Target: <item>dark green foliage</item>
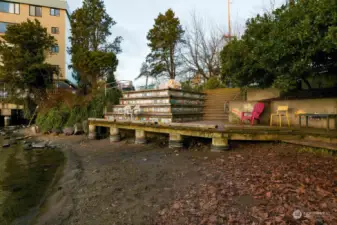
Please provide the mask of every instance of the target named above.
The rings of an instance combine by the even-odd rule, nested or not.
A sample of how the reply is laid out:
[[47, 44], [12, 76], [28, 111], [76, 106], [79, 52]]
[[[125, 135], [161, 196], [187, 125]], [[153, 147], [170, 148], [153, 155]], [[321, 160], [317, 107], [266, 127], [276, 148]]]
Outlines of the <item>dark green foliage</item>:
[[59, 104], [50, 109], [46, 112], [39, 112], [36, 120], [36, 124], [40, 127], [42, 132], [49, 132], [53, 129], [61, 129], [65, 127], [73, 126], [77, 123], [81, 123], [89, 118], [102, 118], [104, 115], [104, 110], [105, 106], [109, 106], [113, 105], [118, 104], [120, 99], [122, 95], [119, 89], [109, 89], [106, 94], [106, 97], [104, 91], [97, 91], [88, 102], [84, 102], [84, 103], [80, 105], [76, 104], [71, 108], [65, 104]]
[[291, 5], [284, 5], [271, 13], [267, 13], [261, 16], [259, 15], [247, 21], [247, 28], [244, 34], [240, 40], [235, 39], [225, 46], [221, 54], [223, 80], [230, 81], [234, 86], [245, 87], [253, 84], [263, 88], [273, 86], [285, 90], [298, 88], [298, 82], [304, 82], [308, 88], [311, 88], [310, 79], [325, 76], [333, 76], [336, 80], [337, 64], [337, 41], [336, 37], [337, 17], [337, 2], [329, 0], [308, 0], [304, 1], [296, 1]]
[[54, 129], [62, 129], [65, 124], [70, 113], [68, 109], [66, 107], [62, 106], [62, 107], [50, 109], [47, 113], [39, 113], [36, 119], [36, 124], [38, 124], [41, 129], [42, 132], [49, 132], [53, 130]]
[[73, 126], [77, 123], [81, 123], [88, 118], [88, 114], [87, 109], [88, 108], [84, 107], [77, 106], [72, 109], [71, 110], [67, 121], [65, 125], [65, 127], [69, 127]]
[[0, 79], [6, 83], [6, 87], [12, 94], [11, 98], [18, 98], [18, 96], [22, 98], [29, 99], [28, 103], [36, 105], [28, 109], [35, 109], [35, 106], [46, 97], [46, 89], [52, 85], [52, 79], [54, 74], [58, 74], [59, 70], [58, 68], [45, 62], [46, 57], [50, 54], [50, 49], [56, 42], [52, 35], [48, 34], [47, 29], [43, 27], [38, 20], [22, 22], [23, 23], [8, 25], [6, 33], [2, 37], [4, 41], [0, 41], [0, 54], [2, 57], [0, 67]]
[[106, 96], [106, 104], [112, 105], [116, 105], [119, 104], [119, 99], [122, 98], [122, 93], [119, 89], [113, 88], [115, 89], [111, 89], [107, 91]]
[[151, 74], [155, 77], [161, 76], [165, 76], [171, 79], [175, 79], [177, 71], [177, 67], [179, 66], [177, 51], [178, 45], [183, 42], [183, 37], [184, 31], [180, 23], [179, 18], [175, 17], [175, 14], [171, 8], [165, 14], [161, 14], [155, 19], [155, 23], [152, 29], [148, 33], [147, 38], [149, 42], [148, 45], [151, 49], [151, 53], [147, 56], [147, 61], [150, 65]]
[[191, 81], [183, 81], [182, 83], [181, 81], [182, 90], [187, 91], [202, 92], [204, 87], [202, 86], [204, 85], [193, 85], [189, 82]]
[[223, 86], [218, 78], [219, 77], [211, 77], [211, 79], [210, 77], [204, 85], [203, 84], [204, 88], [205, 89], [214, 89], [223, 87]]
[[108, 42], [107, 40], [111, 34], [110, 30], [116, 23], [106, 12], [103, 0], [84, 0], [82, 7], [74, 11], [71, 17], [72, 36], [70, 39], [73, 46], [68, 50], [72, 55], [72, 66], [77, 72], [74, 77], [78, 82], [80, 87], [84, 94], [88, 93], [88, 88], [97, 89], [99, 79], [105, 79], [109, 76], [113, 75], [116, 70], [118, 63], [116, 55], [117, 53], [121, 52], [120, 45], [122, 38], [117, 36], [113, 42]]
[[108, 105], [114, 105], [119, 103], [119, 99], [120, 99], [122, 95], [119, 89], [111, 89], [107, 91], [106, 95], [106, 97], [104, 92], [99, 92], [94, 96], [90, 102], [87, 107], [88, 117], [95, 118], [102, 118], [104, 114], [104, 108]]

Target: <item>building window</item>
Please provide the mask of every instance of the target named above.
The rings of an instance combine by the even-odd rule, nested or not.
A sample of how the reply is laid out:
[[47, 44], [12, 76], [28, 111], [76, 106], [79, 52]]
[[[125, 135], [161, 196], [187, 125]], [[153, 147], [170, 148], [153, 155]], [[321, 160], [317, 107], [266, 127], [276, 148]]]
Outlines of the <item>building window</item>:
[[30, 5], [29, 11], [29, 15], [31, 16], [42, 17], [42, 7], [38, 6], [34, 6]]
[[59, 9], [51, 8], [50, 11], [50, 15], [53, 16], [60, 16], [60, 10]]
[[16, 3], [12, 3], [8, 2], [0, 1], [0, 12], [10, 13], [15, 14], [20, 14], [20, 4]]
[[51, 52], [54, 53], [58, 53], [59, 51], [59, 46], [58, 45], [54, 45], [51, 49]]
[[57, 27], [52, 27], [51, 29], [51, 33], [54, 34], [59, 34], [59, 28]]
[[6, 32], [8, 23], [2, 22], [0, 22], [0, 33], [5, 33]]

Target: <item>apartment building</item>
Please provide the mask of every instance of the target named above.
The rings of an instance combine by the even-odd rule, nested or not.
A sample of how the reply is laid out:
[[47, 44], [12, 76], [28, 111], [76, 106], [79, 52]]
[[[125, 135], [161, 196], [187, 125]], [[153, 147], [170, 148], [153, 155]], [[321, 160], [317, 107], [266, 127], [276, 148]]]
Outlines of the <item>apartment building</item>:
[[60, 68], [60, 74], [54, 77], [54, 80], [63, 81], [73, 81], [72, 74], [72, 70], [68, 68], [71, 62], [71, 58], [66, 49], [70, 46], [69, 38], [70, 34], [69, 8], [66, 0], [12, 0], [6, 1], [0, 0], [0, 38], [6, 31], [7, 26], [10, 24], [23, 22], [29, 19], [33, 20], [35, 19], [39, 20], [44, 27], [55, 37], [57, 44], [51, 49], [52, 53], [50, 57], [48, 57], [47, 62]]

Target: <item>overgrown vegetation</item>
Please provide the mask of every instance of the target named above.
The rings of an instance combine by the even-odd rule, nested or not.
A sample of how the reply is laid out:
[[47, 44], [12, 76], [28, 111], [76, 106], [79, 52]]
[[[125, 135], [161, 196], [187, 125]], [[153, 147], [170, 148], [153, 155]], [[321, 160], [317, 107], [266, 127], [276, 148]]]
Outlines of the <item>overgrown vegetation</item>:
[[111, 34], [111, 27], [115, 25], [116, 23], [110, 15], [106, 11], [104, 3], [102, 0], [84, 0], [82, 7], [75, 10], [71, 16], [71, 28], [72, 35], [70, 39], [72, 45], [68, 52], [72, 54], [72, 66], [77, 72], [75, 78], [79, 84], [79, 88], [83, 94], [88, 94], [90, 90], [95, 92], [99, 86], [99, 81], [104, 80], [109, 76], [113, 75], [117, 68], [118, 62], [116, 54], [121, 52], [120, 44], [122, 40], [121, 36], [116, 37], [113, 42], [109, 42]]
[[221, 88], [225, 88], [226, 86], [227, 85], [223, 84], [219, 78], [215, 76], [214, 76], [210, 78], [204, 83], [202, 84], [197, 84], [193, 85], [190, 81], [183, 81], [182, 84], [182, 89], [186, 91], [191, 91], [200, 92], [206, 90]]
[[55, 101], [59, 101], [59, 103], [51, 104], [52, 108], [42, 108], [39, 112], [36, 119], [36, 123], [40, 128], [42, 132], [50, 132], [55, 129], [59, 130], [65, 127], [71, 127], [78, 123], [82, 123], [90, 117], [98, 118], [102, 118], [104, 114], [104, 108], [107, 106], [117, 104], [121, 95], [121, 91], [117, 89], [111, 89], [107, 91], [106, 96], [104, 91], [98, 91], [94, 94], [89, 96], [72, 96], [72, 99], [68, 96], [68, 99], [64, 96], [61, 97], [61, 102], [58, 97]]

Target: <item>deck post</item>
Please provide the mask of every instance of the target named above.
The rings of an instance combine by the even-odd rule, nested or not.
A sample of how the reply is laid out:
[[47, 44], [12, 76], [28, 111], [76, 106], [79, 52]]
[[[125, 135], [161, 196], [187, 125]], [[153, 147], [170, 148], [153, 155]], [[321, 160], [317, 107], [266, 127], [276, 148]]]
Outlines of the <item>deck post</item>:
[[212, 142], [211, 151], [214, 152], [220, 152], [224, 151], [229, 150], [228, 138], [223, 138], [225, 137], [217, 138], [219, 137], [215, 138], [216, 137], [212, 138]]
[[89, 133], [88, 138], [91, 140], [95, 140], [96, 138], [96, 126], [91, 124], [89, 124]]
[[174, 133], [170, 133], [169, 140], [169, 148], [182, 148], [183, 146], [183, 139], [182, 135]]
[[135, 133], [135, 144], [146, 144], [146, 135], [144, 130], [136, 130]]
[[110, 128], [110, 141], [111, 143], [118, 142], [121, 140], [120, 134], [119, 132], [119, 128], [111, 127]]
[[10, 116], [5, 116], [4, 119], [4, 126], [7, 127], [10, 125]]

